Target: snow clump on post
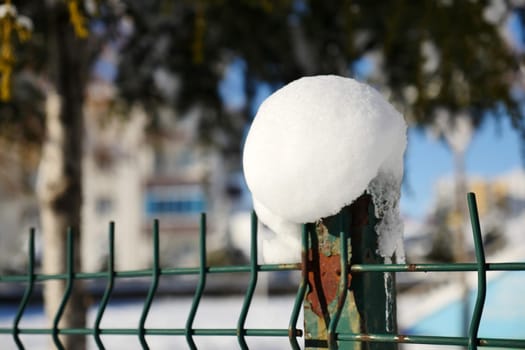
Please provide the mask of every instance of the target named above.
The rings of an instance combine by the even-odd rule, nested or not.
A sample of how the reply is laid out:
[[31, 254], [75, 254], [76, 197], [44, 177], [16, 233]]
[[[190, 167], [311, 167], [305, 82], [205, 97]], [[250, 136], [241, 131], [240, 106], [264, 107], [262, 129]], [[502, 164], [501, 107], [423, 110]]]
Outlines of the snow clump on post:
[[349, 78], [329, 75], [300, 78], [285, 86], [267, 98], [260, 107], [248, 134], [243, 155], [243, 164], [246, 181], [253, 196], [254, 208], [261, 222], [267, 225], [276, 235], [263, 241], [263, 255], [265, 262], [296, 262], [300, 260], [300, 240], [301, 224], [315, 221], [335, 214], [366, 192], [372, 195], [377, 217], [382, 219], [376, 228], [379, 238], [379, 253], [386, 258], [402, 255], [402, 226], [399, 216], [398, 204], [403, 173], [403, 156], [406, 145], [406, 124], [402, 115], [398, 112], [372, 87]]

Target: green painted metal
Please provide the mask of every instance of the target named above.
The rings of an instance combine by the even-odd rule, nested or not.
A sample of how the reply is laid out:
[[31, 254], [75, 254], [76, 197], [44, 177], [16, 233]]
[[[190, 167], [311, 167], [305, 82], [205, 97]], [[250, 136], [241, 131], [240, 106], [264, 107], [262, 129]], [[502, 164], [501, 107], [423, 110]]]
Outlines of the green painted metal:
[[13, 330], [13, 336], [15, 343], [19, 349], [25, 349], [19, 337], [20, 330], [19, 329], [19, 324], [26, 308], [33, 291], [35, 276], [34, 277], [35, 254], [35, 247], [34, 242], [35, 236], [35, 232], [34, 228], [31, 228], [29, 236], [28, 247], [28, 261], [27, 280], [27, 284], [26, 289], [19, 305], [19, 307], [14, 319], [12, 330]]
[[[456, 263], [452, 264], [444, 263], [432, 263], [430, 264], [391, 264], [387, 265], [377, 264], [352, 264], [350, 267], [351, 273], [383, 272], [445, 272], [478, 271], [478, 263]], [[525, 263], [520, 263], [485, 263], [485, 267], [486, 271], [525, 271]]]
[[153, 266], [151, 270], [151, 284], [146, 298], [143, 306], [143, 310], [140, 319], [138, 328], [139, 332], [138, 334], [140, 343], [143, 349], [150, 349], [145, 338], [146, 333], [145, 330], [145, 324], [155, 293], [157, 289], [160, 275], [160, 265], [159, 242], [159, 224], [158, 220], [154, 220], [153, 241]]
[[296, 296], [289, 324], [289, 334], [288, 334], [290, 343], [293, 350], [299, 350], [300, 346], [297, 340], [297, 336], [302, 336], [302, 331], [297, 329], [297, 323], [299, 315], [306, 293], [308, 282], [307, 275], [306, 262], [306, 258], [308, 250], [308, 240], [309, 230], [311, 230], [311, 225], [306, 225], [306, 224], [302, 226], [301, 244], [302, 248], [302, 262], [301, 271], [302, 273], [301, 280]]
[[[395, 335], [381, 334], [363, 334], [341, 333], [338, 335], [338, 339], [366, 343], [370, 342], [381, 343], [418, 344], [427, 344], [449, 346], [468, 346], [469, 341], [469, 337], [456, 337], [434, 336], [425, 336], [403, 335], [399, 334]], [[513, 349], [525, 349], [525, 340], [511, 339], [479, 338], [478, 341], [478, 347], [493, 347]]]
[[[351, 274], [357, 274], [373, 272], [454, 272], [468, 271], [475, 272], [478, 270], [477, 263], [456, 263], [452, 264], [446, 263], [410, 264], [390, 264], [386, 265], [380, 264], [352, 264], [349, 266]], [[525, 271], [525, 262], [508, 262], [506, 263], [485, 263], [486, 272], [497, 271]], [[250, 265], [241, 265], [239, 266], [212, 266], [207, 268], [207, 274], [244, 273], [252, 271]], [[258, 272], [287, 271], [301, 270], [301, 264], [269, 264], [267, 265], [260, 265], [256, 268]], [[195, 268], [164, 268], [159, 271], [160, 276], [189, 275], [199, 275], [199, 267]], [[115, 271], [114, 278], [126, 278], [151, 277], [151, 269], [143, 270]], [[41, 282], [51, 280], [67, 280], [67, 274], [34, 274], [34, 282]], [[74, 273], [74, 279], [78, 280], [99, 279], [107, 277], [107, 272], [94, 272], [92, 273]], [[27, 282], [27, 274], [21, 275], [8, 275], [0, 276], [0, 283], [19, 283]]]
[[207, 267], [206, 252], [206, 217], [203, 212], [200, 219], [200, 233], [199, 237], [200, 241], [199, 252], [200, 267], [199, 272], [199, 281], [195, 293], [194, 297], [187, 320], [186, 324], [185, 333], [186, 339], [190, 349], [198, 349], [193, 339], [193, 324], [206, 283], [206, 271]]
[[[453, 272], [469, 271], [474, 272], [478, 271], [477, 263], [456, 263], [452, 264], [446, 263], [406, 264], [390, 264], [386, 265], [380, 264], [368, 263], [366, 264], [351, 264], [349, 267], [351, 273], [385, 272]], [[487, 272], [494, 271], [525, 271], [525, 262], [507, 262], [505, 263], [486, 263], [485, 267]], [[252, 268], [248, 265], [241, 265], [237, 266], [212, 266], [207, 268], [207, 274], [242, 273], [250, 272]], [[266, 264], [257, 266], [257, 271], [262, 272], [285, 271], [301, 270], [301, 264]], [[199, 268], [163, 268], [158, 272], [162, 276], [187, 275], [199, 275]], [[115, 271], [114, 278], [128, 278], [151, 277], [151, 269], [145, 269], [143, 270]], [[99, 279], [107, 277], [107, 272], [92, 272], [88, 273], [74, 273], [74, 280]], [[34, 282], [41, 282], [49, 280], [67, 280], [67, 274], [35, 274], [35, 278]], [[19, 283], [27, 282], [27, 274], [21, 275], [6, 275], [0, 276], [0, 283]]]
[[349, 229], [351, 222], [352, 210], [346, 207], [339, 214], [322, 220], [315, 225], [315, 229], [310, 231], [306, 265], [309, 287], [304, 303], [305, 337], [305, 349], [360, 349], [360, 343], [349, 343], [343, 344], [337, 341], [336, 333], [342, 330], [351, 330], [359, 333], [359, 314], [357, 310], [353, 293], [348, 290], [349, 281], [348, 268], [352, 253], [349, 249]]
[[[352, 284], [350, 288], [354, 295], [356, 304], [360, 317], [360, 333], [376, 333], [393, 334], [397, 333], [395, 282], [395, 276], [393, 272], [384, 272], [378, 273], [366, 273], [352, 275]], [[378, 264], [386, 267], [385, 260], [378, 252], [378, 236], [375, 229], [381, 219], [376, 217], [373, 202], [369, 195], [365, 195], [356, 201], [358, 219], [351, 232], [352, 248], [352, 257], [351, 264]], [[361, 350], [397, 350], [397, 344], [361, 343]]]
[[114, 243], [114, 234], [115, 226], [114, 222], [110, 222], [109, 230], [108, 245], [108, 257], [107, 280], [107, 284], [103, 295], [97, 310], [93, 328], [93, 336], [96, 344], [99, 349], [105, 349], [102, 341], [100, 335], [101, 331], [100, 328], [100, 324], [105, 311], [112, 293], [114, 287], [115, 275], [115, 266]]
[[[348, 253], [347, 234], [342, 224], [341, 223], [339, 240], [340, 242], [340, 256], [341, 276], [337, 292], [337, 302], [335, 311], [331, 317], [328, 329], [328, 345], [329, 349], [337, 350], [339, 347], [337, 341], [337, 327], [339, 323], [344, 306], [346, 302], [348, 284], [349, 284], [347, 259]], [[343, 219], [341, 216], [340, 220], [342, 223]]]
[[477, 350], [478, 342], [478, 334], [483, 308], [485, 303], [487, 286], [486, 280], [485, 255], [482, 241], [482, 237], [475, 195], [472, 193], [468, 193], [468, 203], [471, 220], [477, 265], [478, 269], [477, 278], [478, 276], [477, 287], [477, 295], [468, 332], [469, 337], [468, 350]]
[[61, 318], [64, 312], [67, 302], [72, 292], [74, 277], [73, 263], [74, 259], [73, 239], [73, 235], [72, 228], [68, 228], [67, 236], [66, 251], [66, 285], [62, 300], [54, 317], [52, 327], [52, 339], [57, 349], [64, 350], [64, 347], [59, 338], [59, 333], [58, 326]]
[[[149, 269], [126, 271], [115, 271], [114, 224], [110, 224], [108, 246], [108, 265], [106, 271], [93, 273], [74, 272], [73, 267], [73, 237], [70, 229], [67, 234], [66, 259], [66, 272], [58, 274], [47, 274], [35, 273], [34, 240], [34, 230], [30, 231], [29, 242], [27, 274], [0, 277], [0, 283], [25, 283], [25, 289], [11, 327], [0, 328], [0, 334], [9, 334], [18, 349], [26, 349], [19, 335], [49, 335], [58, 349], [63, 349], [59, 335], [79, 335], [92, 336], [98, 349], [105, 349], [101, 336], [122, 335], [137, 336], [143, 349], [148, 349], [146, 336], [152, 335], [185, 337], [190, 348], [197, 349], [192, 337], [205, 336], [236, 337], [241, 348], [248, 349], [246, 337], [287, 337], [292, 349], [301, 349], [298, 338], [304, 337], [306, 349], [395, 349], [398, 343], [415, 344], [454, 345], [467, 347], [471, 350], [480, 347], [496, 347], [514, 349], [525, 349], [525, 339], [510, 339], [478, 338], [479, 324], [485, 301], [487, 271], [525, 271], [525, 262], [489, 263], [485, 261], [475, 198], [474, 194], [469, 194], [468, 199], [476, 256], [476, 261], [472, 263], [448, 264], [386, 264], [375, 253], [375, 235], [373, 228], [377, 222], [371, 202], [359, 202], [360, 209], [352, 211], [343, 210], [342, 215], [324, 219], [320, 224], [304, 224], [302, 233], [303, 263], [278, 265], [259, 265], [257, 261], [257, 220], [253, 214], [251, 229], [251, 255], [249, 264], [237, 266], [206, 267], [206, 237], [205, 216], [201, 215], [200, 246], [200, 261], [198, 267], [186, 268], [169, 267], [161, 269], [159, 259], [159, 224], [156, 220], [153, 227], [153, 266]], [[416, 336], [397, 334], [393, 321], [395, 313], [395, 304], [389, 304], [389, 296], [384, 287], [385, 281], [393, 285], [394, 279], [387, 276], [394, 273], [430, 272], [473, 271], [478, 273], [478, 293], [467, 337]], [[290, 318], [288, 329], [246, 329], [245, 324], [260, 272], [302, 270], [302, 278], [299, 284]], [[236, 328], [192, 328], [205, 287], [207, 274], [250, 273], [250, 278]], [[185, 328], [145, 328], [145, 323], [161, 276], [194, 275], [199, 276]], [[116, 280], [120, 278], [136, 278], [149, 277], [151, 281], [137, 328], [100, 328], [101, 322], [111, 297]], [[93, 328], [59, 328], [59, 324], [73, 287], [74, 281], [83, 279], [103, 279], [107, 281], [104, 293], [98, 306]], [[37, 284], [51, 280], [63, 280], [66, 284], [65, 291], [50, 328], [25, 328], [20, 326], [26, 308]], [[312, 311], [311, 292], [331, 291], [329, 300], [325, 299], [321, 318]], [[331, 279], [313, 278], [316, 259], [318, 263], [320, 258], [332, 268]], [[297, 321], [304, 302], [305, 330], [297, 329]], [[330, 282], [328, 286], [315, 286], [320, 282]], [[388, 307], [393, 307], [389, 312], [385, 312]], [[315, 337], [321, 333], [324, 338]]]
[[341, 349], [345, 350], [364, 349], [396, 349], [396, 343], [387, 344], [363, 343], [344, 340], [337, 336], [342, 332], [367, 333], [396, 333], [395, 305], [395, 290], [394, 279], [391, 272], [373, 273], [351, 273], [353, 264], [373, 263], [384, 266], [383, 258], [376, 253], [378, 246], [375, 228], [378, 223], [370, 196], [364, 195], [351, 205], [342, 209], [337, 215], [325, 218], [317, 224], [317, 232], [311, 236], [310, 259], [307, 264], [310, 268], [310, 289], [306, 299], [304, 308], [307, 349]]
[[239, 345], [243, 350], [248, 348], [245, 338], [246, 333], [245, 324], [249, 308], [251, 304], [257, 281], [258, 271], [257, 229], [257, 218], [255, 212], [252, 212], [251, 219], [250, 251], [250, 279], [241, 311], [238, 319], [237, 328], [237, 336]]

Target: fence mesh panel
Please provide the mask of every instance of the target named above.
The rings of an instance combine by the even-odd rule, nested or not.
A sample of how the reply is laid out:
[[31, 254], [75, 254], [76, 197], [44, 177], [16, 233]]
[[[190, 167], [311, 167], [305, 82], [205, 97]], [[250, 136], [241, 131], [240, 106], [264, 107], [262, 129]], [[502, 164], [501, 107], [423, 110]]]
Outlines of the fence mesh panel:
[[[61, 274], [41, 274], [35, 272], [35, 231], [30, 230], [27, 270], [26, 274], [0, 276], [0, 283], [25, 283], [25, 289], [10, 327], [0, 327], [0, 334], [11, 335], [13, 341], [20, 350], [26, 348], [19, 335], [49, 335], [58, 349], [63, 349], [59, 335], [83, 335], [93, 337], [98, 349], [105, 349], [101, 335], [121, 335], [136, 336], [144, 350], [149, 348], [146, 336], [152, 335], [184, 337], [190, 349], [198, 349], [193, 337], [212, 336], [236, 336], [240, 349], [249, 349], [245, 337], [288, 337], [291, 349], [301, 349], [299, 338], [310, 330], [298, 327], [297, 323], [308, 287], [307, 272], [305, 253], [310, 246], [310, 235], [314, 233], [311, 225], [304, 225], [302, 234], [303, 262], [299, 264], [258, 264], [257, 243], [257, 218], [252, 213], [250, 257], [249, 264], [234, 266], [208, 266], [206, 258], [206, 217], [203, 213], [200, 219], [199, 266], [187, 268], [161, 268], [159, 260], [159, 224], [156, 220], [153, 226], [153, 263], [151, 268], [131, 271], [115, 271], [114, 235], [115, 226], [112, 222], [109, 227], [108, 252], [108, 262], [106, 271], [91, 273], [73, 271], [73, 235], [68, 231], [67, 238], [66, 272]], [[339, 308], [331, 318], [330, 329], [334, 341], [329, 342], [330, 348], [337, 349], [339, 341], [420, 344], [449, 345], [464, 346], [471, 350], [480, 347], [492, 347], [525, 349], [525, 339], [479, 338], [478, 331], [485, 301], [487, 286], [486, 275], [488, 271], [525, 271], [525, 263], [519, 262], [497, 263], [486, 263], [477, 208], [474, 194], [470, 193], [468, 199], [474, 242], [476, 261], [472, 263], [388, 264], [342, 264], [343, 284], [347, 285], [343, 276], [355, 274], [377, 273], [452, 272], [473, 271], [477, 273], [477, 295], [467, 336], [459, 337], [392, 334], [371, 334], [336, 332]], [[302, 278], [298, 286], [287, 329], [245, 328], [246, 321], [260, 272], [302, 270]], [[250, 277], [236, 328], [194, 328], [194, 322], [206, 284], [208, 274], [250, 273]], [[146, 328], [145, 325], [161, 276], [192, 275], [199, 276], [184, 328]], [[146, 278], [150, 279], [149, 289], [143, 304], [139, 322], [136, 328], [102, 328], [101, 323], [117, 280], [123, 278]], [[91, 327], [81, 328], [60, 328], [59, 324], [73, 285], [76, 280], [105, 280], [106, 284]], [[65, 292], [50, 328], [33, 328], [21, 327], [21, 321], [35, 289], [35, 285], [50, 280], [64, 280], [66, 284]], [[347, 256], [348, 244], [341, 244], [342, 256]], [[348, 242], [342, 232], [340, 242]], [[346, 295], [339, 295], [343, 301]], [[346, 293], [344, 288], [338, 293]]]

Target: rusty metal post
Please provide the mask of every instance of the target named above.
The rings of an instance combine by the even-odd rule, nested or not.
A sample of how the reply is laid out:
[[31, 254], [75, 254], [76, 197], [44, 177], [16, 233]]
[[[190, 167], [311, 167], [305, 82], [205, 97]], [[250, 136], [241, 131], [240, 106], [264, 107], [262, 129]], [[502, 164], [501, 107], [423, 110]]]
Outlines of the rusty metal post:
[[[339, 214], [326, 218], [315, 224], [315, 229], [310, 229], [310, 239], [306, 265], [309, 285], [304, 304], [305, 342], [305, 349], [379, 350], [397, 350], [397, 344], [348, 341], [337, 341], [337, 332], [366, 334], [371, 333], [396, 333], [395, 282], [393, 274], [377, 273], [369, 273], [352, 275], [342, 262], [346, 261], [348, 265], [360, 263], [384, 263], [384, 259], [377, 254], [377, 235], [374, 229], [379, 220], [375, 217], [373, 203], [370, 196], [365, 194], [358, 199], [351, 205], [343, 208]], [[346, 278], [341, 274], [348, 270]], [[346, 282], [346, 286], [341, 285]]]

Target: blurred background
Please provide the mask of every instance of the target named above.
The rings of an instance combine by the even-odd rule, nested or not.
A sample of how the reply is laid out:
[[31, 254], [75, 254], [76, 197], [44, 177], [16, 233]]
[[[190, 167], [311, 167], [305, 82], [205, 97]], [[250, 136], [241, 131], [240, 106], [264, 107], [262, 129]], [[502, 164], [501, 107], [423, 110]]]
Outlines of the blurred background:
[[[466, 209], [466, 192], [476, 192], [489, 261], [523, 261], [525, 216], [525, 118], [524, 99], [525, 2], [517, 0], [499, 1], [407, 1], [225, 0], [73, 0], [9, 1], [0, 6], [0, 273], [25, 272], [29, 227], [36, 227], [37, 260], [43, 271], [57, 271], [57, 250], [67, 226], [77, 227], [78, 251], [77, 267], [85, 271], [101, 271], [107, 267], [107, 236], [109, 220], [116, 222], [116, 266], [119, 271], [150, 267], [152, 220], [160, 218], [162, 266], [196, 266], [200, 212], [208, 213], [209, 241], [208, 250], [210, 265], [239, 264], [247, 261], [251, 199], [242, 174], [242, 148], [245, 135], [261, 101], [275, 90], [304, 75], [336, 74], [367, 82], [380, 91], [404, 115], [409, 126], [401, 207], [405, 228], [405, 246], [407, 262], [457, 262], [472, 261], [473, 247]], [[460, 335], [463, 329], [462, 308], [468, 307], [470, 276], [445, 274], [398, 274], [400, 330], [415, 334]], [[505, 273], [492, 276], [494, 295], [482, 324], [483, 336], [524, 337], [525, 309], [522, 298], [525, 273]], [[267, 283], [268, 290], [294, 290], [297, 275], [274, 275]], [[170, 285], [166, 293], [184, 292]], [[6, 297], [20, 292], [3, 290]]]

